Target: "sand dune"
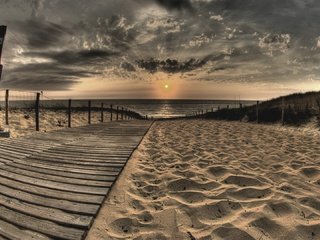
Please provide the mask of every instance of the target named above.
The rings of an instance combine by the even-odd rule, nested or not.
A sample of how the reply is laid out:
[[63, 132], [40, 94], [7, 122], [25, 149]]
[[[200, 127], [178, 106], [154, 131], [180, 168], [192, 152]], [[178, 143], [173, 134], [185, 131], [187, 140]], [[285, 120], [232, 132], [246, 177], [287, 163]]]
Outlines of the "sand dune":
[[[4, 111], [0, 111], [0, 119], [1, 127], [10, 129], [11, 137], [18, 137], [35, 133], [35, 115], [34, 111], [22, 110], [11, 110], [9, 113], [9, 126], [5, 126], [5, 118]], [[66, 111], [58, 110], [55, 111], [51, 110], [40, 110], [40, 132], [47, 132], [67, 127], [67, 123], [68, 119], [67, 116]], [[88, 125], [88, 113], [85, 111], [77, 111], [72, 114], [72, 127], [80, 126]], [[101, 114], [100, 111], [92, 111], [92, 123], [98, 123], [101, 118]], [[109, 121], [109, 113], [105, 112], [105, 121]]]
[[126, 167], [105, 203], [89, 234], [88, 239], [200, 239], [228, 239], [232, 240], [265, 239], [320, 239], [320, 156], [319, 133], [294, 130], [289, 128], [233, 122], [190, 120], [192, 121], [181, 121], [156, 122]]

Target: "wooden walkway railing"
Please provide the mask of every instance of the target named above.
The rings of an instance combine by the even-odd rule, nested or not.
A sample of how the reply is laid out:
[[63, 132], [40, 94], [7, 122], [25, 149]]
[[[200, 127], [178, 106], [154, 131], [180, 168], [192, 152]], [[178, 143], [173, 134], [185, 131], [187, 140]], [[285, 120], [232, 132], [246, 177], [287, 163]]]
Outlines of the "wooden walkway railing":
[[0, 144], [0, 239], [83, 239], [88, 231], [108, 192], [125, 165], [128, 159], [150, 127], [152, 123], [151, 121], [132, 121], [112, 122], [82, 127], [65, 129], [49, 133], [14, 139], [1, 139]]

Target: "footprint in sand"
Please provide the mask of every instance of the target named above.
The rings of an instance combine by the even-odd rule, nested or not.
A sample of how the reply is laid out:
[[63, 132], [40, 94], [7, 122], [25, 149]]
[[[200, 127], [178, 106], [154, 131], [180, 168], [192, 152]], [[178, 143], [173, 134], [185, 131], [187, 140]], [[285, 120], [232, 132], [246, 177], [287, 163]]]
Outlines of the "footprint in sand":
[[231, 224], [226, 224], [222, 226], [215, 229], [212, 233], [217, 236], [221, 239], [226, 240], [255, 240], [255, 238], [254, 238], [246, 232], [236, 227], [235, 227]]
[[139, 221], [145, 223], [149, 223], [153, 221], [153, 216], [149, 213], [151, 212], [145, 211], [137, 215], [136, 216]]
[[256, 178], [249, 177], [245, 176], [236, 176], [232, 175], [223, 180], [223, 182], [226, 184], [233, 184], [241, 187], [252, 186], [262, 186], [266, 184], [262, 182]]
[[185, 204], [193, 204], [202, 203], [202, 205], [205, 201], [210, 199], [207, 195], [201, 192], [197, 191], [181, 191], [177, 192], [172, 192], [168, 193], [168, 195], [176, 200]]
[[193, 177], [197, 176], [197, 174], [191, 171], [187, 170], [184, 171], [178, 170], [174, 171], [171, 173], [179, 177], [189, 178], [193, 178]]
[[116, 234], [122, 235], [123, 236], [127, 236], [132, 234], [135, 232], [133, 226], [137, 226], [138, 224], [137, 220], [136, 220], [129, 218], [119, 218], [111, 223], [110, 226], [109, 230]]
[[207, 204], [197, 208], [197, 210], [195, 214], [198, 216], [199, 220], [205, 221], [210, 220], [220, 220], [220, 219], [228, 216], [232, 216], [234, 215], [236, 211], [241, 210], [242, 208], [241, 204], [239, 202], [235, 202], [224, 200], [221, 201], [208, 204]]
[[230, 171], [226, 168], [221, 166], [216, 166], [214, 167], [210, 167], [208, 170], [208, 172], [214, 176], [215, 177], [221, 177], [227, 174]]
[[[294, 236], [299, 236], [301, 240], [302, 239], [307, 239], [316, 240], [320, 239], [320, 224], [311, 224], [309, 225], [298, 225], [296, 228], [296, 232], [295, 230]], [[293, 239], [295, 238], [290, 238]]]
[[170, 182], [169, 182], [168, 186], [167, 186], [169, 190], [173, 191], [177, 191], [196, 190], [200, 190], [198, 191], [205, 190], [211, 190], [220, 186], [220, 184], [216, 182], [200, 183], [197, 182], [190, 179], [177, 179], [179, 180], [174, 180]]
[[261, 199], [266, 198], [270, 196], [272, 192], [269, 188], [261, 189], [260, 189], [249, 187], [250, 188], [246, 188], [230, 192], [231, 191], [227, 190], [230, 196], [234, 197], [236, 199], [246, 201], [246, 200], [255, 199]]
[[283, 226], [282, 226], [274, 220], [272, 220], [269, 218], [264, 216], [255, 220], [250, 223], [250, 226], [254, 226], [256, 228], [261, 229], [259, 230], [265, 234], [263, 235], [268, 235], [269, 237], [269, 239], [286, 239], [284, 234], [285, 234], [289, 231]]
[[140, 211], [145, 210], [145, 208], [141, 203], [139, 200], [132, 200], [129, 205], [132, 209]]
[[150, 233], [140, 234], [140, 236], [135, 238], [132, 239], [134, 240], [170, 240], [170, 238], [167, 238], [163, 233], [157, 232], [154, 232]]
[[318, 168], [314, 167], [304, 167], [306, 168], [302, 168], [300, 171], [303, 175], [309, 178], [314, 178], [319, 176], [320, 174], [320, 170]]
[[307, 197], [303, 198], [298, 201], [303, 205], [307, 206], [319, 212], [320, 212], [320, 201], [318, 199]]
[[267, 203], [265, 207], [264, 208], [265, 212], [270, 212], [270, 211], [278, 217], [281, 217], [289, 215], [299, 215], [300, 213], [299, 209], [297, 208], [293, 205], [288, 202], [283, 202], [275, 202]]

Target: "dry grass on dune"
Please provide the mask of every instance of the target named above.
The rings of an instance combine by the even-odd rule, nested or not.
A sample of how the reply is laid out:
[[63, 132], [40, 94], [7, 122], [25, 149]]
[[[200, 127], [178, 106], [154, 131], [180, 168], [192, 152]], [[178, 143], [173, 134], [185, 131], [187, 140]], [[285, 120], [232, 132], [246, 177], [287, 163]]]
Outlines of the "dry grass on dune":
[[89, 234], [88, 239], [197, 239], [201, 240], [212, 239], [236, 240], [265, 239], [320, 239], [320, 168], [319, 164], [320, 156], [319, 133], [311, 132], [293, 131], [292, 129], [235, 122], [195, 120], [156, 122], [132, 157], [107, 199]]

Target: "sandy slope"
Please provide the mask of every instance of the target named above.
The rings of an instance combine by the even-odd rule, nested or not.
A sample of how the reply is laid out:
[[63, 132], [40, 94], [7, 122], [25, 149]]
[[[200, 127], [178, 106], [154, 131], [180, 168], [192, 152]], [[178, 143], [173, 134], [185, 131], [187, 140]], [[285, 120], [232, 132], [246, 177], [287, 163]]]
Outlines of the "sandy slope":
[[[0, 119], [1, 127], [8, 128], [11, 133], [11, 137], [17, 137], [25, 135], [29, 135], [35, 133], [35, 115], [34, 111], [20, 110], [11, 110], [9, 114], [9, 126], [4, 125], [5, 119], [4, 111], [0, 111]], [[40, 115], [40, 131], [45, 132], [56, 130], [67, 127], [67, 116], [66, 111], [58, 110], [60, 111], [41, 110]], [[79, 111], [72, 113], [72, 127], [87, 125], [88, 123], [88, 113], [84, 111], [82, 112]], [[92, 123], [98, 123], [101, 115], [100, 111], [92, 111]], [[105, 121], [109, 121], [109, 113], [105, 112]]]
[[233, 122], [190, 120], [190, 121], [156, 122], [129, 162], [105, 203], [88, 236], [89, 240], [104, 239], [229, 239], [233, 240], [268, 239], [320, 239], [320, 134], [315, 132], [295, 131], [293, 129]]

